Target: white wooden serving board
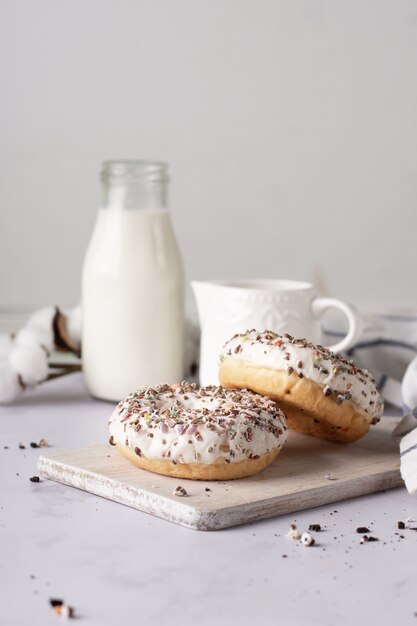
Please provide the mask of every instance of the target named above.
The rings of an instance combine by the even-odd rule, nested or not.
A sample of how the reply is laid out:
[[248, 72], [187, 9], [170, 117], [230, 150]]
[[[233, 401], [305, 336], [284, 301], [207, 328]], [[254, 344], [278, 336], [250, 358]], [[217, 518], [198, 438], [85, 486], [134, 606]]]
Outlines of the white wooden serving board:
[[[38, 467], [42, 476], [101, 496], [187, 527], [200, 530], [216, 530], [334, 502], [403, 485], [399, 469], [400, 462], [398, 447], [389, 434], [399, 420], [385, 417], [379, 425], [372, 427], [370, 432], [356, 443], [347, 445], [336, 444], [291, 432], [288, 442], [273, 464], [256, 476], [225, 482], [207, 482], [165, 477], [136, 468], [113, 447], [104, 444], [78, 449], [60, 451], [44, 454], [39, 458]], [[188, 493], [188, 497], [175, 497], [173, 492], [177, 485], [182, 485]], [[325, 478], [329, 473], [335, 480]]]

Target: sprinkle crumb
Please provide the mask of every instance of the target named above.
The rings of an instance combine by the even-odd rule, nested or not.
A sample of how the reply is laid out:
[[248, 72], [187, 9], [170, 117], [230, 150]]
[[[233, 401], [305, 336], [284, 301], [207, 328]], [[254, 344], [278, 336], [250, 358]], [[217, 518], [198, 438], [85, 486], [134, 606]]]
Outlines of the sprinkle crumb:
[[316, 532], [320, 532], [321, 530], [321, 528], [320, 524], [310, 524], [308, 530], [311, 531]]
[[290, 528], [286, 535], [289, 539], [298, 540], [301, 538], [301, 535], [295, 524], [291, 524], [290, 527]]
[[365, 527], [358, 527], [356, 530], [356, 532], [361, 534], [368, 533], [370, 532], [369, 528]]
[[75, 618], [75, 613], [74, 608], [66, 604], [63, 600], [59, 599], [50, 599], [50, 605], [55, 614], [56, 614], [63, 618]]
[[304, 532], [301, 537], [301, 542], [304, 546], [309, 547], [313, 546], [315, 543], [315, 541], [313, 537], [310, 532]]
[[365, 534], [361, 537], [360, 542], [362, 544], [369, 542], [373, 542], [378, 541], [380, 540], [378, 538], [373, 536], [369, 536]]
[[398, 529], [405, 529], [406, 527], [404, 522], [402, 521], [398, 521], [397, 524]]
[[40, 481], [40, 480], [39, 476], [31, 476], [29, 480], [34, 483], [39, 483]]
[[[49, 443], [45, 438], [41, 438], [38, 442], [31, 442], [29, 447], [34, 448], [49, 447]], [[20, 446], [24, 444], [19, 444], [19, 447], [22, 447]]]
[[173, 493], [174, 496], [180, 497], [184, 497], [188, 495], [185, 489], [181, 486], [177, 486]]
[[205, 490], [205, 492], [211, 492], [212, 490], [210, 488], [206, 487]]

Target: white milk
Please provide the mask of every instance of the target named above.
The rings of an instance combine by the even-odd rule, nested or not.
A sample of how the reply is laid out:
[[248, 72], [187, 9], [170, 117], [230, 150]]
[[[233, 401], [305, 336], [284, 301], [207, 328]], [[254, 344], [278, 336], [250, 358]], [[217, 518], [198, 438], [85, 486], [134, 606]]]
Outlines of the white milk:
[[84, 263], [82, 281], [82, 305], [83, 319], [82, 348], [83, 368], [87, 385], [91, 393], [98, 398], [119, 401], [130, 392], [145, 385], [180, 382], [183, 374], [183, 273], [181, 260], [167, 209], [125, 209], [105, 208], [100, 209]]

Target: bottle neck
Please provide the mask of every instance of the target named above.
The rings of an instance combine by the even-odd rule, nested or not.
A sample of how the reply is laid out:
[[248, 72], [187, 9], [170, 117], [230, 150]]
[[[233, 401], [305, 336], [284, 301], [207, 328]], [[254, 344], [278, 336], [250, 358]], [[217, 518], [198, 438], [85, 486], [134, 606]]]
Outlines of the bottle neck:
[[168, 185], [166, 181], [119, 181], [117, 182], [103, 182], [102, 191], [102, 208], [121, 210], [119, 209], [157, 209], [168, 208]]
[[168, 165], [162, 162], [154, 161], [126, 160], [122, 161], [104, 161], [101, 174], [102, 186], [102, 207], [112, 209], [162, 209], [168, 207]]

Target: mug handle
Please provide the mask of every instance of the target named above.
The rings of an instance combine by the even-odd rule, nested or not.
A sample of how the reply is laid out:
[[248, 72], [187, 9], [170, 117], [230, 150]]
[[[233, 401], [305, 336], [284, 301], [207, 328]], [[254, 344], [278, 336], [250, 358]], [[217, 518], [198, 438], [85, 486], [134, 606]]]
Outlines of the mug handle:
[[321, 316], [323, 312], [332, 307], [340, 309], [345, 314], [348, 319], [349, 325], [349, 329], [345, 337], [335, 344], [327, 348], [336, 354], [347, 350], [355, 344], [361, 333], [362, 329], [362, 323], [361, 318], [354, 308], [340, 300], [334, 298], [318, 297], [313, 299], [311, 305], [313, 314], [317, 319]]

